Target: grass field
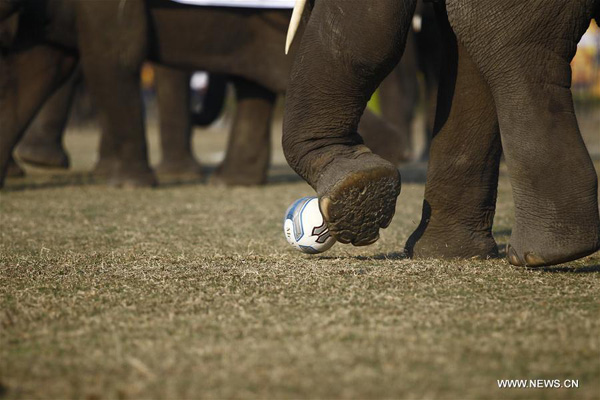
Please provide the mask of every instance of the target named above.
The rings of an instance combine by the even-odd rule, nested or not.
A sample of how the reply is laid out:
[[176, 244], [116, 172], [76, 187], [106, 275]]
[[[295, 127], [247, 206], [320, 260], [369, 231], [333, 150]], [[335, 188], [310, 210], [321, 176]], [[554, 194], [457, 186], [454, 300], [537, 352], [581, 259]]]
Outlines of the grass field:
[[[0, 397], [11, 398], [328, 398], [553, 398], [598, 399], [600, 395], [600, 254], [558, 267], [535, 270], [511, 267], [504, 259], [484, 261], [407, 260], [400, 255], [405, 241], [418, 223], [424, 186], [418, 177], [403, 186], [394, 221], [376, 244], [361, 249], [338, 244], [322, 256], [304, 256], [287, 245], [282, 232], [282, 215], [291, 201], [313, 192], [283, 165], [280, 151], [275, 151], [271, 185], [263, 188], [221, 188], [195, 184], [165, 185], [157, 189], [119, 190], [92, 184], [83, 172], [93, 164], [96, 136], [70, 132], [67, 142], [76, 172], [62, 173], [29, 169], [30, 177], [8, 181], [6, 190], [0, 194]], [[513, 216], [509, 181], [503, 172], [494, 233], [503, 251], [510, 235]], [[578, 389], [498, 389], [497, 379], [578, 379]], [[215, 129], [196, 140], [196, 151], [206, 160], [222, 149], [226, 137]]]

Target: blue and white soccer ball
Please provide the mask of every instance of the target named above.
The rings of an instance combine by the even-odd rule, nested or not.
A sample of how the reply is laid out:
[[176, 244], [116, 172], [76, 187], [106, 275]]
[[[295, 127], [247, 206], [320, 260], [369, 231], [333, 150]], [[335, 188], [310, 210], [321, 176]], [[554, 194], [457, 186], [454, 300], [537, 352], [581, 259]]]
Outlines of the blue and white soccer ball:
[[297, 249], [305, 253], [314, 254], [323, 252], [331, 248], [336, 241], [330, 234], [330, 233], [319, 208], [319, 202], [317, 197], [304, 197], [295, 201], [286, 211], [284, 223], [284, 233], [288, 242]]

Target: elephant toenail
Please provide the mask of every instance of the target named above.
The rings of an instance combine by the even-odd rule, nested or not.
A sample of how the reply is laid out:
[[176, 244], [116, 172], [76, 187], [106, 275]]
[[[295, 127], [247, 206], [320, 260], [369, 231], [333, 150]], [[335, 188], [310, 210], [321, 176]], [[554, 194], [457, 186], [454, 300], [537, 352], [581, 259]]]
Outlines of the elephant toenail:
[[322, 197], [319, 202], [319, 207], [322, 214], [326, 222], [330, 222], [330, 217], [329, 210], [331, 203], [331, 201], [329, 197]]
[[509, 244], [507, 247], [507, 257], [510, 263], [515, 266], [522, 266], [523, 264], [517, 255], [517, 254], [513, 247]]
[[545, 264], [544, 260], [534, 253], [530, 252], [528, 252], [524, 254], [525, 261], [527, 266], [541, 266]]

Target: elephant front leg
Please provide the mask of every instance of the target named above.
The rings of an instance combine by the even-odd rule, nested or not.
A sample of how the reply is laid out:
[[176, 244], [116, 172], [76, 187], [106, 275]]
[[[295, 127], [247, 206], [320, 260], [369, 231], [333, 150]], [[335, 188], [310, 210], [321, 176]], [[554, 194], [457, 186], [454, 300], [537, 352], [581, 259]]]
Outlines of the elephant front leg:
[[190, 109], [190, 76], [188, 72], [156, 65], [155, 67], [157, 96], [160, 124], [160, 138], [162, 154], [162, 159], [156, 170], [159, 175], [180, 178], [193, 178], [198, 179], [202, 177], [202, 168], [193, 156], [191, 145], [192, 131]]
[[[493, 98], [487, 85], [465, 49], [458, 44], [446, 21], [440, 24], [446, 38], [446, 54], [444, 58], [435, 125], [435, 134], [431, 145], [426, 187], [421, 222], [406, 244], [405, 251], [410, 257], [425, 258], [470, 258], [474, 257], [485, 258], [497, 256], [497, 246], [492, 234], [492, 225], [494, 217], [501, 150], [500, 136]], [[440, 14], [441, 22], [446, 15]]]
[[151, 186], [156, 184], [156, 180], [148, 162], [144, 123], [143, 104], [140, 92], [140, 72], [142, 63], [146, 57], [147, 35], [145, 2], [139, 1], [115, 2], [76, 2], [77, 6], [79, 41], [82, 68], [88, 87], [97, 107], [103, 132], [102, 145], [113, 154], [115, 162], [109, 166], [109, 184], [117, 186]]
[[275, 93], [255, 83], [242, 79], [234, 79], [237, 102], [237, 106], [235, 118], [230, 135], [225, 159], [211, 178], [211, 183], [229, 185], [258, 185], [266, 183], [271, 151], [271, 126], [273, 109], [276, 98]]
[[378, 1], [357, 1], [340, 0], [316, 2], [292, 69], [285, 111], [283, 145], [288, 164], [318, 192], [321, 210], [332, 234], [339, 242], [366, 245], [378, 240], [380, 228], [388, 227], [395, 212], [396, 199], [400, 192], [400, 176], [395, 166], [372, 153], [364, 144], [357, 130], [358, 122], [369, 98], [382, 80], [398, 62], [404, 47], [408, 29], [415, 5], [413, 1], [382, 0]]
[[449, 19], [459, 39], [466, 47], [491, 88], [497, 110], [504, 152], [512, 186], [515, 205], [515, 223], [507, 253], [509, 261], [515, 265], [541, 266], [569, 261], [592, 253], [600, 247], [600, 222], [598, 212], [598, 179], [592, 162], [579, 132], [570, 90], [571, 77], [570, 62], [575, 52], [577, 42], [589, 24], [594, 1], [582, 1], [558, 0], [550, 2], [493, 2], [473, 1], [467, 9], [462, 2], [447, 1]]
[[16, 149], [16, 154], [18, 158], [27, 163], [44, 167], [69, 168], [69, 159], [62, 142], [75, 90], [79, 81], [79, 72], [74, 72], [71, 76], [45, 103], [19, 143]]
[[0, 56], [0, 186], [1, 188], [8, 168], [12, 152], [28, 125], [44, 102], [50, 95], [71, 73], [76, 63], [75, 59], [59, 50], [44, 46], [36, 46], [23, 51]]

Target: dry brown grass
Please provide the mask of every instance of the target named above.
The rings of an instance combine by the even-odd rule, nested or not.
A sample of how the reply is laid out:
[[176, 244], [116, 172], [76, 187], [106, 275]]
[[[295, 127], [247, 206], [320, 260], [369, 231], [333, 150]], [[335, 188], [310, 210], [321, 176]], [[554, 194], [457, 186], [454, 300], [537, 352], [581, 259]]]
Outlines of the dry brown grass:
[[[277, 183], [264, 188], [216, 188], [203, 185], [168, 186], [152, 190], [117, 190], [91, 184], [62, 186], [77, 181], [74, 174], [41, 174], [8, 183], [8, 190], [0, 195], [0, 383], [7, 398], [360, 398], [597, 398], [600, 391], [600, 255], [566, 265], [540, 270], [513, 268], [504, 260], [476, 261], [406, 260], [400, 255], [404, 242], [419, 221], [423, 184], [404, 185], [395, 219], [376, 244], [363, 248], [338, 245], [322, 256], [305, 256], [288, 247], [281, 230], [282, 214], [292, 200], [312, 192], [306, 184], [292, 180], [288, 170], [279, 165], [273, 174]], [[580, 389], [498, 389], [496, 379], [579, 379]], [[505, 245], [511, 232], [512, 209], [508, 179], [503, 175], [495, 231], [498, 242]], [[73, 135], [68, 140], [77, 169], [89, 164], [92, 137]]]

